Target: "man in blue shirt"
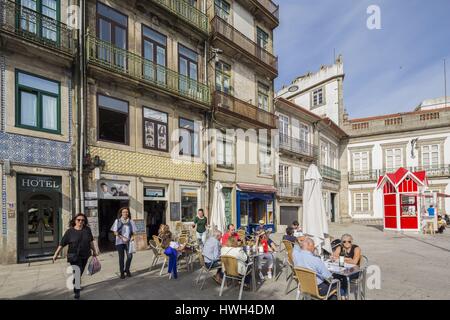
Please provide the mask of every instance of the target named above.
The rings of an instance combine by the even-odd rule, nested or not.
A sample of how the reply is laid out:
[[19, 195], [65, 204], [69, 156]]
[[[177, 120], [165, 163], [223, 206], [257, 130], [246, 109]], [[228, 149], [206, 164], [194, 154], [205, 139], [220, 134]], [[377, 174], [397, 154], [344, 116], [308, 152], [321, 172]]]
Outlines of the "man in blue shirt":
[[[220, 240], [222, 237], [222, 233], [217, 230], [213, 232], [213, 236], [208, 238], [205, 243], [202, 252], [204, 257], [206, 268], [214, 268], [220, 264], [220, 257], [221, 247]], [[219, 268], [214, 278], [214, 280], [220, 284], [222, 280], [222, 276], [221, 269]]]
[[435, 209], [433, 205], [430, 205], [430, 206], [427, 211], [428, 211], [428, 216], [430, 217], [434, 217], [435, 215]]
[[[302, 250], [297, 244], [294, 248], [293, 254], [294, 266], [303, 268], [311, 270], [316, 273], [317, 281], [319, 292], [321, 296], [325, 296], [327, 293], [330, 285], [329, 283], [332, 278], [332, 274], [327, 268], [323, 261], [318, 257], [313, 254], [315, 247], [314, 241], [310, 238], [305, 238], [302, 244]], [[338, 298], [334, 295], [328, 299], [336, 300]]]

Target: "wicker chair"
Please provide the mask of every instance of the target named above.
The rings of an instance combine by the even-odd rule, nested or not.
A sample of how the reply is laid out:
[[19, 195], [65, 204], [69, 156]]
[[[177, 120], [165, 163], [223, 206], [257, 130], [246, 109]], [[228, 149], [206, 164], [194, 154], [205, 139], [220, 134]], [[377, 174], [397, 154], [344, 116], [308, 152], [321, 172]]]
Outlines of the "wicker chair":
[[199, 262], [201, 267], [199, 275], [197, 278], [197, 279], [196, 283], [199, 284], [201, 277], [203, 274], [207, 274], [206, 275], [204, 278], [200, 287], [200, 290], [204, 289], [203, 288], [209, 273], [212, 271], [210, 270], [216, 270], [220, 268], [220, 265], [214, 266], [213, 268], [213, 262], [208, 268], [206, 265], [204, 257], [202, 253], [203, 252], [198, 251], [198, 256]]
[[243, 289], [245, 281], [245, 277], [251, 273], [251, 268], [248, 267], [253, 263], [248, 263], [246, 266], [246, 271], [245, 275], [239, 274], [238, 269], [238, 261], [236, 257], [230, 256], [222, 256], [221, 259], [224, 274], [219, 295], [222, 296], [223, 290], [227, 279], [241, 281], [240, 289], [239, 294], [239, 300], [241, 300], [242, 296]]
[[[335, 279], [331, 281], [327, 294], [324, 296], [320, 295], [317, 283], [317, 278], [315, 272], [307, 269], [296, 267], [294, 269], [298, 282], [297, 293], [296, 300], [299, 300], [300, 296], [307, 297], [317, 300], [328, 300], [332, 295], [337, 295], [339, 301], [340, 299], [340, 284], [339, 280]], [[336, 284], [336, 288], [332, 290], [333, 284]]]
[[168, 262], [168, 257], [164, 253], [164, 249], [153, 240], [149, 241], [150, 247], [154, 255], [152, 263], [150, 269], [151, 271], [156, 266], [161, 258], [164, 259], [163, 262], [160, 272], [160, 276], [162, 276], [163, 271], [165, 267]]

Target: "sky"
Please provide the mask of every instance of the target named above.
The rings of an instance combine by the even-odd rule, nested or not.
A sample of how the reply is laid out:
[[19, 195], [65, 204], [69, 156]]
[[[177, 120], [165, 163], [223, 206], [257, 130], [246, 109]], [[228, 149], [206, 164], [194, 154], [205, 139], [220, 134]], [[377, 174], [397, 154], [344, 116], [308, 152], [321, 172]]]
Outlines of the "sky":
[[[277, 90], [291, 83], [293, 79], [308, 72], [317, 72], [321, 65], [331, 65], [334, 60], [334, 53], [343, 55], [345, 76], [344, 85], [344, 103], [351, 119], [355, 118], [392, 113], [411, 111], [424, 100], [444, 96], [444, 58], [447, 62], [447, 78], [448, 96], [450, 92], [450, 0], [274, 0], [280, 7], [280, 25], [275, 31], [275, 51], [279, 58], [279, 76], [275, 85]], [[379, 5], [381, 17], [381, 30], [370, 30], [367, 26], [368, 15], [367, 8], [372, 5]]]

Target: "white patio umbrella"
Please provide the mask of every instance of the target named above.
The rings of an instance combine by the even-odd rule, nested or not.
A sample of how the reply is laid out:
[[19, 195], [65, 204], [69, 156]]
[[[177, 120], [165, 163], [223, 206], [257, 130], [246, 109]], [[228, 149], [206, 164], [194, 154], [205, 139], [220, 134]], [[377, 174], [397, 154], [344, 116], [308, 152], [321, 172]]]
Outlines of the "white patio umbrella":
[[225, 198], [222, 191], [223, 187], [220, 182], [216, 182], [214, 189], [213, 198], [212, 210], [211, 214], [210, 223], [212, 230], [216, 229], [224, 233], [226, 228], [225, 205]]
[[322, 192], [322, 177], [316, 165], [312, 164], [309, 168], [305, 176], [303, 196], [303, 232], [314, 240], [316, 247], [320, 252], [322, 248], [331, 253], [332, 251], [329, 237], [328, 236], [328, 222], [326, 214]]

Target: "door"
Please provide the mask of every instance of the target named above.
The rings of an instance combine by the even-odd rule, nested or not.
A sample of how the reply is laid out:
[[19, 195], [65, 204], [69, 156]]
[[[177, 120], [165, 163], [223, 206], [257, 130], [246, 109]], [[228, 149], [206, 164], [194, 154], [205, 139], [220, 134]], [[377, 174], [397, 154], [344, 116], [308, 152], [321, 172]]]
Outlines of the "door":
[[165, 211], [166, 213], [167, 201], [144, 201], [144, 210], [147, 221], [147, 235], [148, 239], [151, 239], [153, 235], [158, 235], [158, 231], [161, 224], [165, 224], [166, 222]]
[[331, 222], [336, 222], [336, 203], [335, 198], [336, 200], [336, 195], [335, 193], [331, 193]]
[[59, 207], [58, 202], [46, 195], [34, 195], [22, 203], [21, 213], [23, 221], [23, 227], [22, 231], [23, 235], [23, 247], [20, 261], [34, 256], [40, 256], [52, 255], [58, 244], [59, 226], [58, 227]]
[[299, 216], [298, 211], [299, 213], [299, 207], [289, 207], [284, 206], [280, 207], [280, 225], [291, 226], [294, 221], [298, 221], [299, 220]]

